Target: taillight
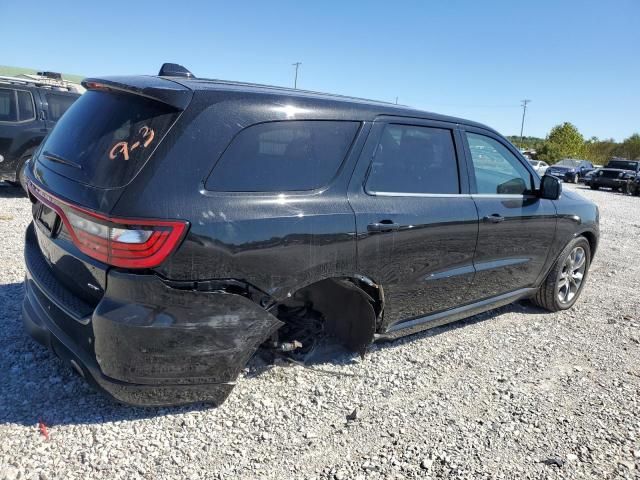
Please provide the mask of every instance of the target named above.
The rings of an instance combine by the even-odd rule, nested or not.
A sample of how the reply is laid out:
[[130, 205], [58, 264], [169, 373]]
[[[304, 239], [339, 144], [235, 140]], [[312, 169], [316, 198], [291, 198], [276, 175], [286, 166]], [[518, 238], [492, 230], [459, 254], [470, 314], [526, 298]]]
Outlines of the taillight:
[[186, 231], [188, 223], [184, 221], [119, 218], [110, 217], [69, 203], [53, 196], [29, 181], [29, 191], [41, 202], [45, 204], [59, 215], [77, 248], [88, 256], [110, 265], [127, 268], [152, 268], [161, 264], [177, 247]]

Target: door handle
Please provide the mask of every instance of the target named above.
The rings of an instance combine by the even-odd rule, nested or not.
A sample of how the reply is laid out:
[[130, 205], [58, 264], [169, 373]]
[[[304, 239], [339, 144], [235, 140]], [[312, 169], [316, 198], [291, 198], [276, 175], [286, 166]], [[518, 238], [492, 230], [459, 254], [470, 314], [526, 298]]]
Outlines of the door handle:
[[395, 231], [399, 230], [400, 226], [399, 224], [395, 223], [390, 220], [381, 220], [383, 221], [371, 223], [367, 225], [367, 230], [370, 232], [386, 232]]
[[483, 217], [483, 220], [490, 223], [499, 223], [504, 222], [505, 218], [499, 214], [494, 214]]

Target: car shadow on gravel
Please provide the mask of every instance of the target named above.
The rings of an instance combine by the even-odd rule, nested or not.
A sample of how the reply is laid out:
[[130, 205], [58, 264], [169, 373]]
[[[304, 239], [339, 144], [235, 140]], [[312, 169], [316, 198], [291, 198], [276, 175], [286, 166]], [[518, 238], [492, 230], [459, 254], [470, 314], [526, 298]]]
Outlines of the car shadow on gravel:
[[[50, 350], [31, 339], [24, 329], [21, 320], [21, 303], [24, 293], [23, 283], [0, 284], [0, 321], [2, 325], [0, 336], [0, 382], [2, 389], [0, 400], [0, 424], [18, 424], [35, 427], [41, 419], [49, 427], [60, 425], [95, 424], [109, 422], [137, 420], [212, 408], [210, 405], [203, 404], [175, 407], [133, 407], [119, 404], [93, 389], [76, 373]], [[446, 325], [395, 340], [378, 344], [375, 349], [394, 348], [423, 338], [435, 336], [510, 312], [537, 314], [546, 312], [530, 304], [523, 302], [510, 305]], [[306, 366], [319, 369], [324, 364], [341, 365], [348, 364], [354, 361], [355, 355], [344, 351], [333, 351], [333, 356], [321, 356]], [[250, 381], [272, 367], [261, 362], [251, 361], [246, 379]], [[368, 355], [376, 355], [374, 350]]]
[[210, 408], [210, 405], [200, 404], [178, 407], [139, 408], [119, 404], [91, 388], [85, 381], [50, 350], [31, 339], [23, 327], [21, 317], [21, 303], [24, 293], [23, 283], [0, 284], [0, 322], [2, 326], [0, 337], [0, 424], [17, 424], [35, 427], [41, 419], [49, 428], [57, 425], [86, 424], [135, 420]]
[[8, 184], [4, 182], [0, 182], [0, 198], [18, 198], [22, 197], [26, 198], [25, 194], [21, 188]]

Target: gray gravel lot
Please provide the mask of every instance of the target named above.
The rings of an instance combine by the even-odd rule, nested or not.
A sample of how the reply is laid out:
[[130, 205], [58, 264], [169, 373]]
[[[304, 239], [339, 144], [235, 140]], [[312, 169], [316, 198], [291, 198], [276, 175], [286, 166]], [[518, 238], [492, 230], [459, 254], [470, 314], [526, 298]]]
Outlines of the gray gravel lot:
[[[0, 478], [68, 479], [261, 478], [337, 479], [360, 478], [640, 478], [640, 198], [570, 186], [599, 204], [601, 211], [601, 243], [583, 296], [572, 310], [551, 315], [524, 302], [375, 348], [363, 359], [346, 357], [310, 368], [279, 366], [265, 370], [255, 361], [222, 408], [195, 407], [139, 409], [117, 405], [96, 393], [49, 352], [24, 334], [20, 317], [24, 269], [22, 256], [23, 234], [30, 219], [30, 204], [16, 189], [0, 187]], [[38, 429], [39, 418], [48, 426], [48, 441]], [[356, 409], [355, 420], [346, 419]]]

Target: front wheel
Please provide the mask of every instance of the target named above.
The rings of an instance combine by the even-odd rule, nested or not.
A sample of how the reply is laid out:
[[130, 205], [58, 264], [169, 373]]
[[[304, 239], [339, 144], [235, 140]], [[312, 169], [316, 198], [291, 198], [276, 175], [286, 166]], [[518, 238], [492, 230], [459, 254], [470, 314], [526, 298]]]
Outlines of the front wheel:
[[591, 258], [590, 243], [583, 237], [577, 237], [568, 244], [558, 257], [556, 262], [536, 294], [532, 299], [533, 303], [547, 310], [554, 312], [571, 308], [579, 297], [586, 281]]
[[596, 185], [590, 185], [590, 188], [593, 190], [598, 190], [600, 187]]

